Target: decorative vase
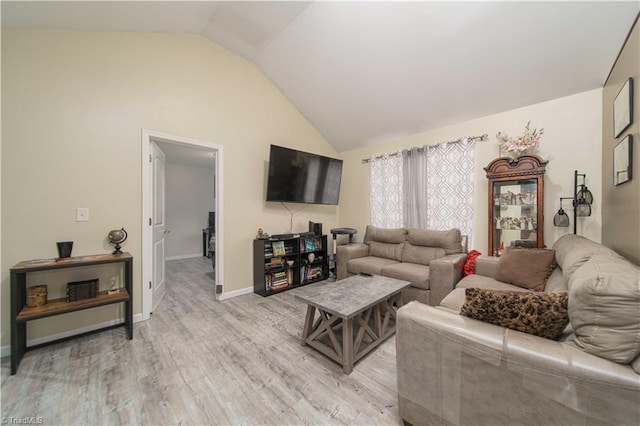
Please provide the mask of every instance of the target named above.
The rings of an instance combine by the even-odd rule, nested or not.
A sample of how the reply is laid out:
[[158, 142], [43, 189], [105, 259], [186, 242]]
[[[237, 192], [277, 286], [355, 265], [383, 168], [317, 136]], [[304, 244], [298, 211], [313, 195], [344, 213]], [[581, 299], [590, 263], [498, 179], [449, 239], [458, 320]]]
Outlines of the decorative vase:
[[56, 243], [58, 251], [59, 257], [60, 258], [69, 258], [71, 255], [72, 250], [73, 246], [73, 241], [65, 241], [63, 242], [58, 242]]

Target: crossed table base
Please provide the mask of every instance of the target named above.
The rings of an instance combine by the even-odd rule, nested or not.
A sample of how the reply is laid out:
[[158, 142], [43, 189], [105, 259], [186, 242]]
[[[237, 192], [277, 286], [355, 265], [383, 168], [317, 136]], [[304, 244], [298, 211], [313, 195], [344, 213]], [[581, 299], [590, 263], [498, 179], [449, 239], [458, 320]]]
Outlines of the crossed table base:
[[409, 282], [378, 276], [363, 276], [359, 275], [331, 283], [317, 284], [297, 290], [296, 298], [308, 304], [301, 343], [312, 347], [343, 366], [344, 374], [352, 373], [354, 363], [360, 359], [395, 333], [396, 310], [403, 304], [401, 290], [409, 286]]

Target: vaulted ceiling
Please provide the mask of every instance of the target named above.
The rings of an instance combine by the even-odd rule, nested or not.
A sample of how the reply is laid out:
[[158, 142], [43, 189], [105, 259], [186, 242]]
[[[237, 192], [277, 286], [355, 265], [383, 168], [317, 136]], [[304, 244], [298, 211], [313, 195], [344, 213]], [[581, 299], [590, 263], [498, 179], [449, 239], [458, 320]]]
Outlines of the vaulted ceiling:
[[640, 1], [515, 2], [355, 1], [166, 1], [162, 2], [84, 1], [59, 2], [55, 1], [2, 1], [2, 27], [83, 30], [153, 32], [198, 34], [252, 61], [284, 94], [338, 151], [342, 151], [428, 130], [527, 105], [602, 87], [622, 45], [640, 9]]

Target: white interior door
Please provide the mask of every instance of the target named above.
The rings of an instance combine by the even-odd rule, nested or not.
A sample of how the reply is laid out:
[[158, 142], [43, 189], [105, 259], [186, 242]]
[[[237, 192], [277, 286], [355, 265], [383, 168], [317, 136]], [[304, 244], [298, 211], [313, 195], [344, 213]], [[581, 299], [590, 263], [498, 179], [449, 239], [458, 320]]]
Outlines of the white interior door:
[[152, 197], [152, 213], [151, 217], [152, 221], [153, 244], [152, 289], [152, 311], [154, 311], [166, 293], [165, 276], [165, 232], [166, 234], [165, 217], [165, 154], [155, 143], [151, 143], [151, 151], [152, 165], [151, 169], [153, 186]]
[[[166, 291], [164, 279], [165, 272], [164, 263], [164, 256], [165, 214], [164, 190], [159, 192], [164, 201], [158, 203], [155, 198], [156, 188], [164, 188], [164, 178], [161, 186], [156, 184], [154, 164], [158, 164], [160, 168], [165, 169], [160, 157], [156, 163], [153, 140], [200, 148], [216, 152], [215, 195], [216, 229], [215, 234], [216, 246], [214, 275], [215, 273], [216, 300], [222, 300], [228, 297], [224, 292], [225, 263], [224, 258], [224, 185], [224, 146], [174, 135], [142, 129], [142, 147], [141, 166], [142, 188], [142, 213], [141, 217], [142, 239], [142, 287], [142, 320], [148, 320], [151, 313]], [[162, 215], [162, 220], [155, 219], [158, 215], [154, 212], [159, 208]], [[156, 232], [154, 223], [161, 223], [160, 230]], [[161, 277], [159, 281], [155, 276]]]

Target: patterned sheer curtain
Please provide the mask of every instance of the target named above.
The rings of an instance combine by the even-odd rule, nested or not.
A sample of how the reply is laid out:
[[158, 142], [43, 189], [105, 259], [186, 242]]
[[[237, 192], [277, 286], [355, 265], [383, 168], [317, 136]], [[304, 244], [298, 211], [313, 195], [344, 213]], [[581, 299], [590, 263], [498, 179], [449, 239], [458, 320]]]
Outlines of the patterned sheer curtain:
[[473, 171], [475, 142], [464, 139], [460, 142], [440, 144], [433, 146], [425, 146], [426, 160], [427, 164], [425, 176], [426, 180], [427, 202], [425, 209], [427, 221], [427, 228], [441, 230], [459, 228], [462, 234], [468, 236], [468, 247], [472, 247], [473, 205], [474, 186]]
[[369, 158], [370, 172], [370, 198], [371, 224], [378, 227], [389, 228], [403, 227], [402, 197], [403, 173], [403, 158], [400, 152], [376, 157]]
[[390, 228], [402, 226], [440, 230], [459, 228], [463, 234], [468, 236], [470, 248], [473, 222], [473, 170], [475, 142], [466, 138], [456, 142], [428, 145], [420, 149], [416, 148], [369, 159], [371, 175], [371, 223], [375, 226]]

